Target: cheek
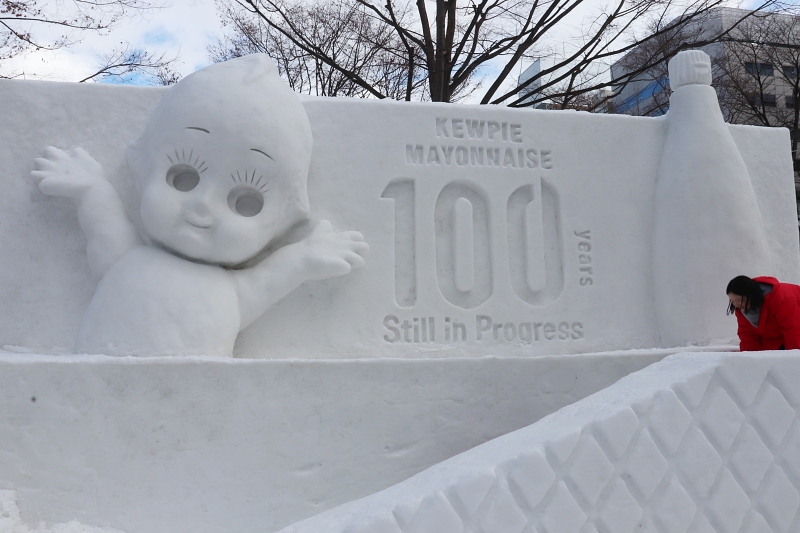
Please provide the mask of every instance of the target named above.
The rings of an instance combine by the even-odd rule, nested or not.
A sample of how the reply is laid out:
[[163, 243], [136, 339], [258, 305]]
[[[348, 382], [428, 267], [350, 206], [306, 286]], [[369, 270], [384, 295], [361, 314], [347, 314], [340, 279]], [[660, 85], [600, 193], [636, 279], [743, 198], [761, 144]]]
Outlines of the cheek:
[[297, 223], [307, 219], [307, 215], [295, 206], [290, 200], [277, 198], [271, 198], [264, 206], [263, 212], [258, 215], [258, 224], [262, 231], [270, 234], [274, 237], [284, 233]]
[[239, 245], [258, 242], [264, 233], [263, 227], [251, 218], [247, 218], [236, 215], [231, 216], [220, 217], [218, 228], [219, 237], [223, 240], [233, 242]]
[[160, 187], [153, 185], [148, 187], [142, 192], [141, 205], [141, 216], [146, 229], [151, 234], [167, 230], [176, 224], [179, 218], [180, 208], [180, 202], [176, 201], [168, 191], [159, 190]]
[[226, 217], [218, 222], [214, 237], [214, 246], [221, 260], [225, 262], [236, 263], [244, 261], [255, 255], [265, 247], [269, 240], [263, 229], [251, 219], [236, 217]]

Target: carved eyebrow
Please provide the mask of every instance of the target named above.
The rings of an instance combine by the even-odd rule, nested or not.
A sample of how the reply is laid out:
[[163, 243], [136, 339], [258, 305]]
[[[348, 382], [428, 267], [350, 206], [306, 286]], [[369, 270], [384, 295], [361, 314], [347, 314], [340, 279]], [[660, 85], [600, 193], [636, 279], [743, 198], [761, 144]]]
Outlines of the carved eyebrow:
[[260, 153], [265, 156], [274, 161], [274, 158], [265, 152], [261, 150], [252, 148], [251, 151], [254, 151]]
[[199, 127], [186, 127], [185, 129], [201, 131], [207, 133], [207, 134], [210, 133], [207, 129]]

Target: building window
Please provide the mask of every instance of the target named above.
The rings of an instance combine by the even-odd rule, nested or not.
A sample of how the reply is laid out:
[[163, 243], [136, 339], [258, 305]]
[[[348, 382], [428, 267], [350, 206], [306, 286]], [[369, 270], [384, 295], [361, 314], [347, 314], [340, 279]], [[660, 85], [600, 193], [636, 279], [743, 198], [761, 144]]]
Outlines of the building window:
[[792, 79], [796, 79], [798, 76], [798, 66], [785, 65], [781, 68], [783, 69], [783, 73], [786, 78]]
[[756, 76], [773, 76], [774, 72], [774, 68], [772, 64], [768, 63], [752, 62], [745, 62], [745, 68], [747, 73]]
[[625, 99], [622, 103], [617, 106], [616, 113], [623, 113], [632, 109], [637, 109], [642, 102], [655, 99], [656, 95], [665, 91], [667, 84], [667, 77], [662, 77], [650, 83], [644, 88], [633, 95]]
[[776, 107], [777, 103], [776, 95], [772, 94], [750, 94], [746, 96], [748, 102], [751, 106], [758, 107]]
[[785, 99], [785, 103], [787, 108], [794, 109], [795, 105], [795, 100], [793, 96], [787, 96]]

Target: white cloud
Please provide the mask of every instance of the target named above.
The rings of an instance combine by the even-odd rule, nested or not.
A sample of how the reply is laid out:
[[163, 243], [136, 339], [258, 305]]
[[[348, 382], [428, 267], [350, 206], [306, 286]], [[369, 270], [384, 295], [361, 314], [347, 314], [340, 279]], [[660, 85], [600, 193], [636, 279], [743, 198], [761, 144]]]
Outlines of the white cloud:
[[[174, 0], [168, 7], [143, 13], [122, 21], [104, 36], [85, 32], [81, 41], [70, 47], [54, 51], [41, 51], [24, 54], [5, 65], [6, 69], [24, 73], [25, 79], [43, 79], [63, 81], [78, 81], [95, 72], [99, 56], [129, 44], [133, 48], [143, 48], [155, 54], [165, 53], [167, 57], [180, 56], [174, 68], [183, 76], [209, 64], [206, 48], [223, 33], [213, 0]], [[61, 33], [58, 28], [48, 28], [39, 26], [31, 28], [39, 38], [49, 39], [58, 37]]]

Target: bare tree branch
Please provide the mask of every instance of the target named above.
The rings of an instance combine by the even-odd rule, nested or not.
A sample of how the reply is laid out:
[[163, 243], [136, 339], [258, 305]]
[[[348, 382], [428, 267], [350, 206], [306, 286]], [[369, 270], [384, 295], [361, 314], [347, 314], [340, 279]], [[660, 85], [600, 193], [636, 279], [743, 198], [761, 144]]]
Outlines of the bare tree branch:
[[129, 81], [132, 76], [141, 75], [152, 85], [170, 85], [176, 83], [180, 78], [172, 69], [177, 57], [166, 59], [164, 54], [154, 55], [149, 52], [139, 49], [133, 49], [127, 44], [121, 49], [115, 50], [99, 58], [100, 66], [96, 72], [80, 80], [80, 83], [91, 81], [114, 81], [124, 83]]
[[[560, 34], [587, 0], [217, 0], [223, 21], [233, 30], [209, 51], [216, 61], [242, 53], [260, 51], [275, 57], [281, 71], [295, 89], [320, 94], [453, 102], [474, 93], [480, 95], [480, 102], [516, 106], [534, 105], [545, 100], [567, 107], [578, 101], [582, 107], [600, 107], [609, 101], [605, 91], [601, 97], [589, 94], [612, 86], [617, 91], [670, 56], [656, 51], [661, 43], [681, 37], [679, 44], [703, 45], [703, 36], [694, 35], [697, 25], [724, 0], [613, 0], [577, 29], [560, 54], [552, 50], [553, 35]], [[644, 62], [618, 77], [597, 74], [597, 64], [610, 63], [639, 48]], [[522, 84], [513, 85], [512, 74], [526, 59], [553, 57], [553, 64]], [[765, 0], [761, 10], [779, 0]], [[531, 99], [530, 88], [538, 87], [536, 96]], [[673, 46], [668, 54], [678, 52]]]
[[[0, 0], [0, 77], [15, 77], [14, 73], [8, 72], [7, 60], [31, 50], [55, 50], [69, 46], [79, 41], [86, 32], [106, 32], [123, 18], [148, 10], [162, 7], [161, 0], [75, 0], [47, 2], [40, 6], [36, 0]], [[56, 39], [43, 39], [36, 36], [31, 29], [41, 28], [54, 27], [62, 28], [65, 33]]]

